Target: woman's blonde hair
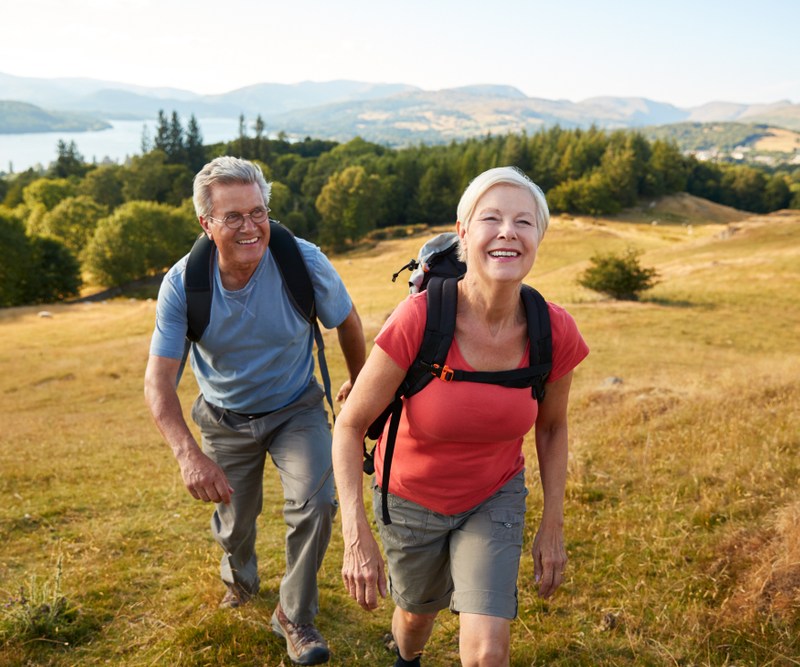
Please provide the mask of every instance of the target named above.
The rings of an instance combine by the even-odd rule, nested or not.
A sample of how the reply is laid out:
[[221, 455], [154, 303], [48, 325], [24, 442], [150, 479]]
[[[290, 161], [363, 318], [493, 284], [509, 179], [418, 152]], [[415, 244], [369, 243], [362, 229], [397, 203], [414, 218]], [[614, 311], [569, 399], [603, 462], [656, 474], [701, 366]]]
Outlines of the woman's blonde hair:
[[[549, 209], [543, 192], [533, 181], [518, 168], [510, 166], [489, 169], [473, 179], [465, 190], [459, 202], [457, 209], [457, 217], [463, 228], [467, 229], [476, 207], [478, 201], [489, 189], [497, 185], [504, 184], [522, 188], [531, 193], [535, 203], [535, 221], [538, 234], [538, 242], [542, 240], [549, 224]], [[464, 246], [460, 244], [459, 257], [462, 261], [466, 260]]]

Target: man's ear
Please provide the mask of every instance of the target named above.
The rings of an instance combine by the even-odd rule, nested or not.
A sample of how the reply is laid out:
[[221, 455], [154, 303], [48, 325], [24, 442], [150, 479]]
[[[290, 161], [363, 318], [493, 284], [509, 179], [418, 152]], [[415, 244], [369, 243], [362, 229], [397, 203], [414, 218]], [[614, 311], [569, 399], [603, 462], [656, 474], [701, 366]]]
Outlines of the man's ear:
[[198, 220], [204, 232], [210, 240], [213, 240], [213, 237], [209, 223], [202, 216], [198, 216]]

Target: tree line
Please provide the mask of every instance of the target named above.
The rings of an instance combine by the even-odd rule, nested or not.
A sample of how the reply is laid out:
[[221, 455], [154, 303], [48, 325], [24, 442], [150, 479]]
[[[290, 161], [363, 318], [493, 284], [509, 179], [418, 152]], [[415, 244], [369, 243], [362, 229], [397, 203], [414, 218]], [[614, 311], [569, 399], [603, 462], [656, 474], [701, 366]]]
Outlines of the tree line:
[[30, 170], [0, 180], [0, 244], [4, 258], [0, 274], [0, 306], [53, 301], [77, 294], [85, 275], [98, 285], [113, 286], [161, 272], [186, 252], [199, 230], [191, 202], [192, 177], [212, 157], [229, 154], [257, 161], [274, 188], [270, 207], [274, 215], [297, 234], [335, 252], [345, 250], [374, 230], [397, 226], [454, 222], [455, 207], [464, 188], [475, 175], [493, 166], [516, 165], [543, 188], [553, 212], [598, 216], [612, 214], [646, 199], [683, 191], [747, 211], [762, 213], [789, 207], [800, 208], [800, 169], [774, 169], [702, 162], [682, 154], [675, 143], [657, 139], [650, 142], [638, 131], [550, 128], [537, 133], [489, 136], [441, 145], [421, 145], [396, 150], [358, 138], [345, 143], [308, 138], [292, 142], [282, 133], [270, 138], [260, 115], [250, 128], [242, 115], [237, 138], [204, 146], [199, 125], [192, 115], [185, 129], [175, 111], [169, 116], [161, 111], [153, 139], [142, 133], [142, 153], [123, 164], [87, 164], [72, 143], [58, 142], [55, 161], [45, 171]]

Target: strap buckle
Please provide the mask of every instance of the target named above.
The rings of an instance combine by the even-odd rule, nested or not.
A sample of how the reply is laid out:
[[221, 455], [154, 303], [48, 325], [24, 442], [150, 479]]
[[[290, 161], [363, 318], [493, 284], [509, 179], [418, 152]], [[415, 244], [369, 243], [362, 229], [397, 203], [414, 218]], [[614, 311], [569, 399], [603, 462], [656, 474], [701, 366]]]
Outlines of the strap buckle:
[[431, 371], [433, 375], [446, 382], [451, 382], [454, 378], [454, 370], [446, 365], [433, 364], [432, 367], [433, 370]]

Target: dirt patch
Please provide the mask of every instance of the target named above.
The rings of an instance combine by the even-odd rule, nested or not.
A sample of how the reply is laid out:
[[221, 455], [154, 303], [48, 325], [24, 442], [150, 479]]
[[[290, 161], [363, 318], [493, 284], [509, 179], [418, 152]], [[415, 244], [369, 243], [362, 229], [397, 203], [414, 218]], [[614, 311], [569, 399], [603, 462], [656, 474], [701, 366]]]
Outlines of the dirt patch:
[[712, 577], [723, 580], [730, 593], [721, 606], [721, 614], [729, 621], [752, 623], [758, 618], [771, 618], [792, 623], [800, 621], [800, 501], [778, 509], [766, 527], [756, 532], [736, 534], [720, 546], [712, 570]]

